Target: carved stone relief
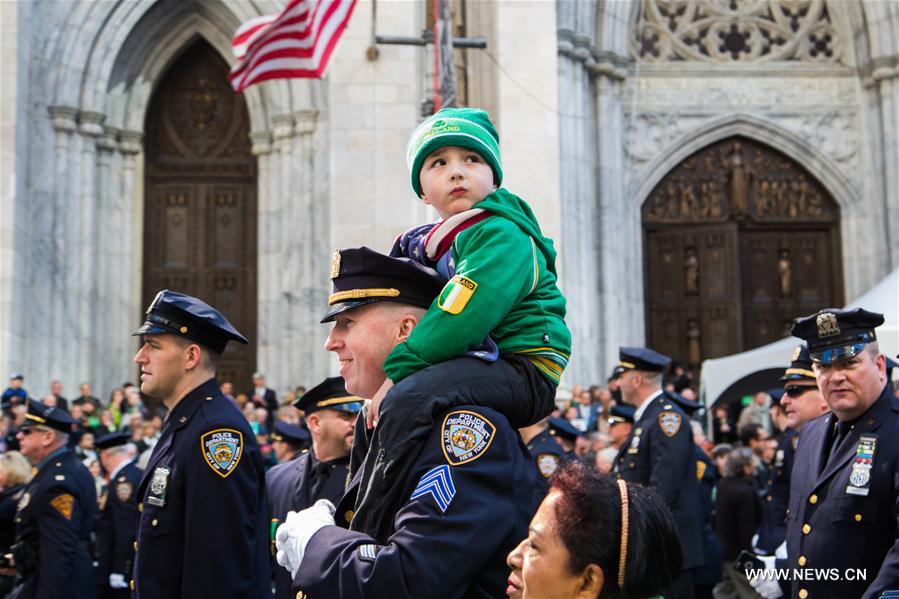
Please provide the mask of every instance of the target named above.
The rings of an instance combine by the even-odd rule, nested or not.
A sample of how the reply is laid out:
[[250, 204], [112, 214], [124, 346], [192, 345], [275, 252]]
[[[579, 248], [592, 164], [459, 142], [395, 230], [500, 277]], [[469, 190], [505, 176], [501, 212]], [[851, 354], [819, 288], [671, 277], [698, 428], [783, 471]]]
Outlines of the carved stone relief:
[[797, 61], [823, 63], [842, 63], [844, 52], [844, 40], [832, 23], [824, 0], [643, 0], [640, 15], [632, 42], [632, 53], [637, 59], [649, 62], [679, 61], [738, 62]]

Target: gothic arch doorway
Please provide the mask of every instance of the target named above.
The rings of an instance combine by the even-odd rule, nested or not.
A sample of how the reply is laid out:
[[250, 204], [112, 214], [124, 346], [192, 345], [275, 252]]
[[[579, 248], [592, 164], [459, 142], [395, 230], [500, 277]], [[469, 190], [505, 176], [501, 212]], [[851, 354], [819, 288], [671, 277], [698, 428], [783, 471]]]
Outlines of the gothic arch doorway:
[[228, 82], [228, 66], [209, 44], [199, 38], [174, 61], [153, 93], [145, 122], [146, 144], [143, 279], [143, 305], [148, 305], [158, 290], [166, 288], [199, 297], [219, 309], [250, 341], [250, 346], [230, 343], [218, 368], [219, 380], [232, 380], [238, 388], [249, 385], [256, 360], [257, 298], [257, 238], [256, 161], [251, 152], [248, 112], [243, 98], [233, 92]]
[[733, 137], [715, 143], [686, 158], [657, 184], [642, 207], [644, 249], [647, 344], [698, 371], [702, 360], [747, 350], [787, 336], [793, 318], [843, 303], [838, 206], [826, 189], [795, 161], [776, 150], [746, 137]]

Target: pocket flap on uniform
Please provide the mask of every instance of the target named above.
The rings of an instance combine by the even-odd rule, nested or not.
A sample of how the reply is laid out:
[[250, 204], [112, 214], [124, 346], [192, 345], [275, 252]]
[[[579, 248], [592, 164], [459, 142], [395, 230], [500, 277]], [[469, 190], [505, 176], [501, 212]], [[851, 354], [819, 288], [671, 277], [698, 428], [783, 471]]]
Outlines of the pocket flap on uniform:
[[864, 497], [843, 496], [835, 498], [832, 519], [833, 522], [853, 522], [861, 524], [878, 522], [878, 506], [874, 498]]

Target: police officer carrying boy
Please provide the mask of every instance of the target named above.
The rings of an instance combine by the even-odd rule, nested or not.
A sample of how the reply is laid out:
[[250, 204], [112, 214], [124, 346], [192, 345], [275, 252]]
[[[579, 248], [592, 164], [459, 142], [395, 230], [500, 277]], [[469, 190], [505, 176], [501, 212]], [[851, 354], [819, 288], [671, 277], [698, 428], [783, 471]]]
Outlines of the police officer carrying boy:
[[824, 580], [792, 580], [792, 595], [800, 598], [813, 597], [875, 599], [885, 591], [899, 589], [899, 536], [897, 532], [897, 499], [899, 495], [899, 403], [890, 392], [885, 373], [885, 357], [879, 352], [875, 329], [885, 321], [882, 315], [858, 308], [849, 310], [827, 309], [795, 321], [791, 333], [807, 342], [818, 386], [832, 413], [809, 421], [801, 430], [793, 469], [787, 530], [787, 549], [790, 568], [806, 569], [835, 569], [837, 576]]

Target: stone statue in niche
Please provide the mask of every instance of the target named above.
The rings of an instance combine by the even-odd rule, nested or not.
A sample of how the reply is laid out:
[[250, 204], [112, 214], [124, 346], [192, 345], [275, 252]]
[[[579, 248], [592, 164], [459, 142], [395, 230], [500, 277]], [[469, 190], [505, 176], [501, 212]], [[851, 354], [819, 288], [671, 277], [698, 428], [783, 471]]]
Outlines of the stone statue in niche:
[[701, 336], [701, 331], [698, 322], [692, 319], [687, 322], [686, 334], [688, 349], [687, 353], [689, 366], [696, 368], [700, 366], [702, 361], [701, 346], [700, 340]]
[[779, 284], [779, 289], [781, 297], [787, 298], [792, 296], [792, 266], [790, 254], [788, 249], [781, 249], [777, 265], [778, 278]]
[[699, 294], [699, 261], [694, 247], [687, 247], [684, 262], [684, 267], [685, 287], [686, 295], [690, 296]]
[[742, 150], [742, 143], [734, 142], [726, 158], [726, 168], [728, 172], [731, 213], [738, 218], [745, 216], [747, 212], [750, 185], [751, 173], [745, 161]]

